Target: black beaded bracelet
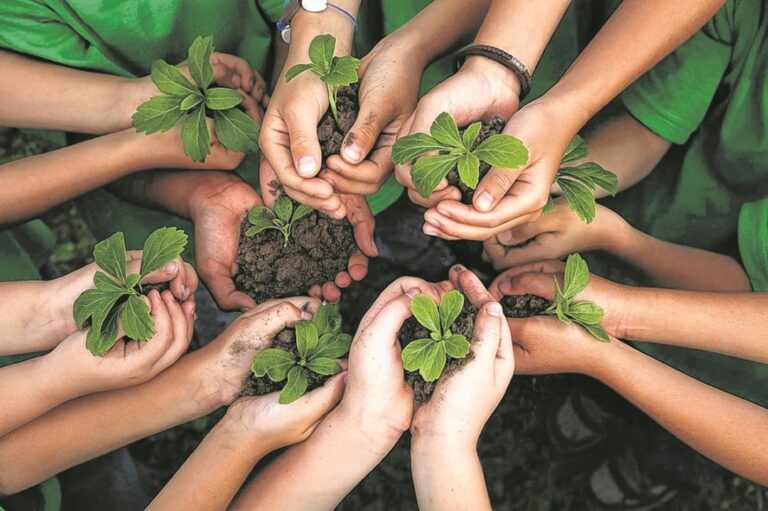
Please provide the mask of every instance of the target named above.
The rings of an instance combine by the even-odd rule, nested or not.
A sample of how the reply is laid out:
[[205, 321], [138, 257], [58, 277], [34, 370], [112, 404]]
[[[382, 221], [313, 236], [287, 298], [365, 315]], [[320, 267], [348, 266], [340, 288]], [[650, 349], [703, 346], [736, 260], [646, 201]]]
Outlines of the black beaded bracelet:
[[518, 77], [521, 86], [520, 99], [524, 99], [530, 91], [531, 85], [531, 75], [526, 66], [519, 60], [512, 55], [501, 49], [492, 46], [484, 45], [471, 45], [460, 52], [458, 56], [458, 65], [460, 66], [467, 57], [472, 55], [485, 57], [505, 66], [509, 69]]

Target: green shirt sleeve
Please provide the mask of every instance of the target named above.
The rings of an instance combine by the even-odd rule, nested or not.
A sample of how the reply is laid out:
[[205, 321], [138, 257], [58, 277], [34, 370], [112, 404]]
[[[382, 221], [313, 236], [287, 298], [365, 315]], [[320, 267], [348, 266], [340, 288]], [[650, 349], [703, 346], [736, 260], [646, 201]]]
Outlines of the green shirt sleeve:
[[743, 264], [748, 275], [754, 291], [768, 292], [768, 198], [762, 200], [745, 204], [740, 211], [738, 233], [739, 249]]
[[729, 1], [709, 23], [675, 51], [634, 83], [623, 95], [624, 105], [636, 119], [660, 136], [676, 144], [683, 144], [701, 124], [720, 85], [730, 62], [733, 37], [732, 30], [734, 1]]

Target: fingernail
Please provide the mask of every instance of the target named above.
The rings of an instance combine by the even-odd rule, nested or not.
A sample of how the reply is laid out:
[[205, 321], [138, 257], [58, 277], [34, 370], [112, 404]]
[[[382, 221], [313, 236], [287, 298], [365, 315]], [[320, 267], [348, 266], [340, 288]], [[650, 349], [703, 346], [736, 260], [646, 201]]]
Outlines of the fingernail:
[[497, 302], [491, 302], [486, 305], [486, 309], [487, 313], [491, 316], [498, 317], [503, 317], [503, 311], [501, 305]]
[[438, 220], [434, 218], [431, 218], [427, 220], [427, 223], [433, 226], [433, 227], [440, 228], [441, 226], [441, 222]]
[[168, 273], [169, 274], [173, 274], [177, 273], [178, 269], [178, 264], [174, 261], [173, 261], [169, 263], [164, 267], [164, 272]]
[[189, 297], [189, 291], [188, 286], [184, 285], [183, 287], [182, 285], [182, 300], [187, 300]]
[[379, 250], [375, 242], [372, 245], [374, 257], [378, 257], [380, 254]]
[[429, 224], [425, 224], [424, 230], [423, 230], [425, 234], [432, 236], [437, 236], [437, 230]]
[[457, 264], [452, 267], [453, 272], [454, 271], [457, 272], [461, 272], [466, 270], [466, 269], [463, 265], [459, 264]]
[[349, 162], [354, 163], [358, 163], [362, 160], [363, 156], [362, 149], [355, 144], [345, 146], [342, 150], [344, 158]]
[[414, 287], [414, 288], [409, 289], [406, 293], [407, 296], [411, 298], [415, 297], [417, 295], [421, 292], [419, 288]]
[[298, 163], [298, 171], [300, 175], [305, 176], [311, 176], [315, 174], [316, 170], [316, 161], [314, 157], [309, 156], [305, 156], [300, 159]]
[[191, 306], [190, 313], [196, 317], [195, 310], [196, 312], [196, 303], [194, 302], [193, 301]]
[[488, 211], [491, 209], [493, 202], [493, 198], [490, 193], [486, 192], [482, 192], [477, 198], [476, 204], [478, 209], [482, 211]]
[[307, 320], [311, 320], [313, 319], [313, 315], [311, 312], [307, 311], [302, 311], [301, 314], [302, 319]]
[[510, 245], [514, 244], [514, 237], [511, 231], [503, 231], [497, 235], [497, 240], [500, 244], [505, 245]]

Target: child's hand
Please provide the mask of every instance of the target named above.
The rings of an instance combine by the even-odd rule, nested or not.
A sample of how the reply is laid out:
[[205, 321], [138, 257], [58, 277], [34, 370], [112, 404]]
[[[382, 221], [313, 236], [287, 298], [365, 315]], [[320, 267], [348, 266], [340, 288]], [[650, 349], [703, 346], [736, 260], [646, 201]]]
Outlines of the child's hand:
[[592, 223], [588, 224], [581, 220], [568, 206], [564, 198], [558, 198], [554, 203], [553, 209], [534, 222], [524, 224], [499, 234], [484, 243], [485, 253], [496, 270], [501, 270], [522, 264], [550, 259], [559, 259], [575, 252], [595, 250], [610, 250], [627, 230], [629, 226], [618, 214], [603, 206], [597, 204], [596, 215]]
[[170, 290], [160, 293], [153, 289], [146, 297], [155, 326], [155, 334], [148, 342], [139, 342], [120, 338], [111, 350], [103, 357], [93, 356], [86, 348], [86, 332], [78, 332], [70, 336], [49, 354], [56, 362], [55, 367], [70, 374], [67, 379], [81, 395], [135, 385], [147, 381], [174, 363], [187, 349], [193, 333], [195, 304], [191, 300], [179, 306]]
[[[513, 296], [527, 294], [532, 294], [550, 300], [554, 300], [555, 290], [554, 278], [562, 282], [565, 264], [556, 260], [548, 260], [516, 267], [508, 270], [499, 275], [492, 283], [489, 289], [495, 299], [500, 300], [504, 296]], [[631, 287], [613, 282], [598, 276], [591, 274], [586, 288], [576, 296], [577, 301], [582, 300], [591, 301], [603, 308], [604, 314], [601, 324], [611, 335], [620, 338], [624, 338], [627, 331], [626, 325], [628, 316], [632, 306]]]
[[[244, 442], [257, 443], [260, 448], [270, 451], [303, 441], [308, 438], [326, 414], [332, 410], [341, 398], [344, 390], [347, 372], [345, 370], [326, 381], [324, 385], [305, 394], [297, 400], [287, 405], [278, 403], [280, 393], [274, 392], [266, 395], [239, 399], [230, 406], [224, 419], [229, 425], [229, 430]], [[344, 368], [347, 361], [339, 361]]]
[[573, 323], [566, 324], [553, 317], [540, 316], [524, 319], [509, 319], [508, 323], [514, 342], [514, 354], [517, 374], [542, 374], [575, 373], [598, 377], [600, 368], [609, 363], [609, 355], [625, 345], [612, 336], [610, 343], [598, 342], [583, 328]]

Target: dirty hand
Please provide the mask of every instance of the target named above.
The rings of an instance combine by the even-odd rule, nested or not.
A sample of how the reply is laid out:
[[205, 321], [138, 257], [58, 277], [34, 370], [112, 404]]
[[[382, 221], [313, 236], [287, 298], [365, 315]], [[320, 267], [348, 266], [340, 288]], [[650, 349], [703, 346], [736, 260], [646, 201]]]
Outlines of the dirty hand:
[[[556, 260], [549, 260], [524, 265], [512, 268], [500, 274], [493, 282], [490, 287], [490, 292], [496, 299], [501, 300], [503, 296], [513, 296], [527, 294], [535, 295], [550, 300], [554, 300], [555, 290], [554, 278], [558, 279], [562, 286], [562, 281], [565, 264]], [[601, 324], [612, 336], [620, 338], [626, 337], [627, 327], [627, 319], [633, 303], [632, 287], [616, 283], [598, 276], [591, 274], [586, 288], [577, 295], [577, 301], [581, 300], [592, 301], [605, 310]]]
[[[448, 112], [460, 127], [498, 115], [507, 118], [517, 112], [519, 105], [519, 80], [509, 69], [490, 60], [479, 57], [469, 57], [458, 72], [437, 86], [419, 100], [417, 107], [404, 123], [397, 135], [397, 139], [417, 133], [429, 133], [430, 127], [440, 113]], [[445, 178], [437, 187], [435, 191], [428, 199], [424, 199], [416, 190], [410, 177], [411, 165], [395, 166], [397, 181], [408, 188], [409, 198], [415, 203], [425, 207], [432, 207], [444, 200], [460, 201], [460, 192], [456, 187], [449, 187]]]
[[595, 218], [592, 223], [588, 224], [581, 220], [570, 208], [564, 198], [559, 198], [554, 201], [553, 208], [536, 221], [518, 226], [508, 231], [502, 232], [484, 243], [485, 254], [497, 271], [532, 262], [550, 259], [560, 259], [576, 252], [595, 250], [611, 250], [630, 226], [618, 214], [603, 206], [597, 205]]
[[155, 335], [147, 342], [132, 341], [123, 337], [123, 331], [119, 333], [120, 338], [110, 351], [103, 357], [98, 357], [91, 354], [86, 347], [86, 339], [87, 331], [77, 332], [70, 336], [55, 348], [49, 355], [55, 362], [54, 366], [65, 372], [71, 373], [66, 379], [80, 395], [136, 385], [150, 379], [171, 365], [187, 350], [193, 334], [195, 304], [192, 300], [180, 305], [169, 290], [162, 293], [152, 289], [145, 299], [150, 307], [150, 313], [154, 322]]
[[529, 151], [528, 163], [518, 170], [492, 168], [479, 183], [474, 193], [472, 205], [463, 204], [454, 197], [441, 199], [439, 203], [425, 213], [425, 233], [451, 240], [462, 239], [484, 241], [503, 231], [509, 230], [519, 225], [537, 220], [547, 202], [563, 154], [578, 128], [563, 127], [563, 114], [545, 102], [536, 101], [527, 105], [509, 119], [503, 133], [521, 139]]

